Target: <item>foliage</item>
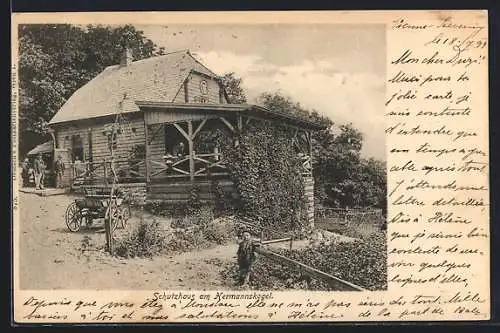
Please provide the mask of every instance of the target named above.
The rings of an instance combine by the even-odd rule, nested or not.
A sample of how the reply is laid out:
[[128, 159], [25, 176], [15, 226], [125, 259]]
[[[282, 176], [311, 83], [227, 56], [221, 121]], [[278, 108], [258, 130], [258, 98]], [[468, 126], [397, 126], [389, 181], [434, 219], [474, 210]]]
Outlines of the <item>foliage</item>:
[[290, 143], [290, 134], [288, 129], [263, 122], [255, 122], [249, 124], [239, 136], [239, 147], [226, 146], [225, 155], [227, 159], [226, 163], [229, 169], [239, 197], [242, 213], [263, 226], [283, 231], [300, 231], [306, 216], [304, 196], [304, 186], [301, 171], [301, 162]]
[[[181, 253], [183, 252], [210, 248], [216, 245], [225, 245], [232, 241], [236, 238], [236, 232], [234, 227], [229, 221], [203, 221], [204, 217], [197, 217], [185, 218], [183, 222], [188, 227], [176, 229], [165, 246], [165, 253]], [[189, 221], [189, 219], [194, 219], [194, 221]]]
[[226, 73], [222, 78], [222, 84], [225, 88], [226, 93], [228, 98], [228, 103], [235, 104], [239, 104], [246, 103], [247, 99], [243, 89], [241, 86], [242, 84], [242, 79], [237, 77], [235, 73], [231, 72], [232, 73]]
[[[387, 258], [385, 233], [378, 232], [372, 234], [364, 240], [346, 241], [320, 244], [319, 246], [294, 251], [284, 250], [276, 250], [281, 254], [306, 264], [344, 280], [348, 281], [369, 290], [387, 290]], [[285, 265], [279, 265], [265, 258], [259, 258], [253, 268], [250, 280], [250, 285], [253, 289], [266, 290], [300, 289], [315, 290], [333, 290], [324, 281], [311, 278]], [[221, 273], [227, 279], [235, 279], [236, 268], [227, 266]]]
[[219, 216], [229, 213], [233, 207], [233, 202], [232, 198], [230, 194], [226, 193], [218, 181], [214, 180], [211, 184], [211, 191], [214, 197], [214, 212]]
[[115, 251], [116, 255], [124, 258], [145, 257], [152, 257], [163, 252], [165, 248], [166, 244], [165, 238], [161, 231], [159, 223], [156, 221], [148, 222], [141, 219], [139, 225], [129, 234], [125, 238], [118, 241]]
[[259, 98], [260, 103], [274, 111], [292, 115], [320, 123], [324, 126], [323, 130], [313, 131], [313, 172], [315, 183], [315, 201], [327, 206], [340, 207], [373, 207], [385, 209], [386, 205], [386, 169], [385, 162], [371, 158], [367, 159], [360, 157], [364, 139], [362, 133], [350, 124], [345, 124], [335, 127], [331, 119], [319, 115], [318, 111], [305, 109], [300, 103], [295, 102], [289, 97], [276, 93], [264, 93]]
[[316, 195], [322, 197], [322, 202], [328, 206], [341, 207], [366, 207], [385, 208], [386, 202], [386, 167], [384, 162], [372, 158], [368, 159], [362, 158], [360, 152], [363, 140], [362, 134], [349, 124], [340, 126], [340, 132], [327, 147], [319, 145], [315, 147], [315, 156], [314, 171], [317, 191]]
[[188, 216], [195, 216], [201, 212], [201, 209], [202, 205], [200, 199], [200, 191], [199, 187], [195, 184], [196, 185], [193, 185], [190, 191], [186, 209], [186, 212]]
[[194, 215], [189, 215], [176, 220], [172, 223], [173, 231], [168, 233], [161, 229], [160, 224], [154, 220], [149, 222], [144, 220], [140, 221], [139, 225], [123, 238], [117, 240], [115, 254], [120, 257], [128, 258], [143, 257], [150, 258], [157, 255], [179, 253], [213, 247], [215, 245], [222, 245], [228, 243], [236, 238], [236, 231], [234, 226], [230, 221], [222, 219], [214, 221], [213, 208], [208, 206], [204, 206]]
[[215, 217], [214, 214], [214, 210], [212, 206], [205, 205], [203, 206], [199, 206], [195, 211], [194, 209], [190, 211], [184, 216], [180, 218], [175, 219], [171, 224], [172, 228], [186, 228], [203, 225], [207, 225], [213, 221]]
[[135, 60], [143, 59], [155, 55], [164, 54], [164, 49], [158, 47], [150, 40], [145, 37], [142, 31], [137, 30], [131, 25], [117, 27], [99, 26], [91, 25], [84, 27], [62, 24], [47, 24], [39, 25], [31, 24], [19, 26], [19, 67], [20, 101], [19, 109], [20, 117], [20, 130], [23, 134], [20, 138], [20, 149], [21, 155], [33, 147], [28, 146], [34, 140], [38, 141], [51, 138], [47, 133], [47, 123], [64, 103], [75, 91], [102, 71], [105, 67], [119, 63], [125, 47], [131, 48]]
[[171, 217], [175, 217], [184, 216], [186, 213], [187, 207], [186, 203], [182, 202], [168, 202], [160, 200], [155, 201], [148, 201], [144, 206], [144, 210], [149, 213], [156, 216]]

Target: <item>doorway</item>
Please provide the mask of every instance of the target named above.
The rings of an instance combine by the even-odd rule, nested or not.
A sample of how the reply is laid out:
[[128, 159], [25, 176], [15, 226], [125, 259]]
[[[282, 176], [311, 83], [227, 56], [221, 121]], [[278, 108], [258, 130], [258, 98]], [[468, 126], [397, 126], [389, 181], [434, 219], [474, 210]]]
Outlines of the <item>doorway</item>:
[[72, 136], [71, 147], [72, 161], [78, 160], [83, 161], [84, 157], [84, 151], [83, 142], [80, 136], [78, 135], [74, 135]]

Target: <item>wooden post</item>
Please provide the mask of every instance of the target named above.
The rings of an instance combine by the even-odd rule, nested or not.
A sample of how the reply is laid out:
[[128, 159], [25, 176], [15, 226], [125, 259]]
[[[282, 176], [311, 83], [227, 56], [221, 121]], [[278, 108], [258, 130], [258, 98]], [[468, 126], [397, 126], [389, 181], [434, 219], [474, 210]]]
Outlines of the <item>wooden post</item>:
[[193, 133], [193, 128], [192, 121], [188, 121], [188, 136], [189, 154], [189, 158], [190, 178], [191, 182], [194, 182], [195, 169], [194, 160], [194, 154]]
[[150, 180], [150, 150], [149, 143], [148, 130], [148, 126], [146, 117], [146, 113], [144, 113], [144, 123], [145, 151], [145, 166], [146, 182], [146, 186], [149, 184]]
[[93, 150], [92, 133], [92, 128], [89, 128], [88, 131], [88, 154], [89, 162], [93, 162]]
[[238, 147], [240, 143], [239, 138], [240, 134], [241, 135], [243, 127], [243, 122], [241, 114], [238, 114], [237, 117], [237, 137], [235, 141], [235, 146]]
[[311, 175], [313, 174], [313, 153], [312, 136], [312, 131], [310, 131], [308, 132], [309, 154], [309, 161], [310, 165]]
[[[106, 240], [107, 248], [108, 252], [112, 255], [114, 254], [114, 250], [112, 232], [111, 223], [111, 216], [109, 216], [107, 220], [105, 222], [105, 226]], [[111, 200], [110, 203], [111, 205]]]
[[189, 76], [185, 81], [183, 86], [184, 90], [185, 98], [185, 103], [189, 103], [189, 93], [188, 86]]
[[107, 165], [107, 161], [105, 157], [104, 159], [104, 179], [106, 186], [108, 183], [108, 178]]

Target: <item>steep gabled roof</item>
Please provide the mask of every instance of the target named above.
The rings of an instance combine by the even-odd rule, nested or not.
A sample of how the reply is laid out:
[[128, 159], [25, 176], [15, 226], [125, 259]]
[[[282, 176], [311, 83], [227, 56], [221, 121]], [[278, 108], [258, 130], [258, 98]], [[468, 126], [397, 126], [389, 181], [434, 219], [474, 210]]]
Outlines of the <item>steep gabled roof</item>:
[[139, 100], [155, 102], [173, 102], [190, 72], [195, 71], [213, 77], [218, 77], [193, 57], [188, 50], [184, 50], [156, 57], [136, 61], [127, 66], [121, 65], [110, 66], [105, 69], [93, 79], [76, 91], [66, 102], [48, 124], [52, 124], [75, 120], [105, 116], [115, 114], [121, 109], [123, 113], [140, 111], [134, 101]]

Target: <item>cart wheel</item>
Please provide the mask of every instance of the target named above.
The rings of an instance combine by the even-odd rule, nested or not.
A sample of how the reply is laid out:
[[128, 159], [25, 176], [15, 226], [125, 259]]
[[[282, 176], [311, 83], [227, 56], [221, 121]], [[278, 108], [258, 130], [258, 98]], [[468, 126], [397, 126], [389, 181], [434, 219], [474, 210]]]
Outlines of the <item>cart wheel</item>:
[[76, 232], [80, 230], [81, 226], [82, 219], [82, 215], [80, 210], [77, 205], [75, 201], [68, 206], [65, 216], [66, 220], [66, 224], [68, 228], [71, 232]]

